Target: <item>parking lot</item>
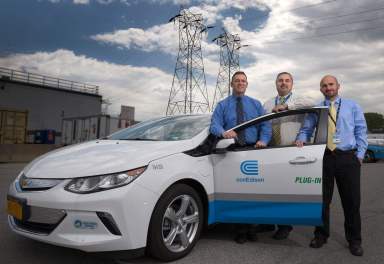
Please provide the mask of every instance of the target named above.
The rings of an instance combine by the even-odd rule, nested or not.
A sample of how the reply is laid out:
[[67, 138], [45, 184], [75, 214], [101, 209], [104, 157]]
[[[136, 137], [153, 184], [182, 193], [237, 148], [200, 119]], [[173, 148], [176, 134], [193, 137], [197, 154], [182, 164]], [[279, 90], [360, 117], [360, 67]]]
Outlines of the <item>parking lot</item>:
[[[239, 245], [232, 241], [234, 234], [232, 225], [216, 225], [205, 231], [192, 252], [186, 257], [173, 263], [240, 263], [244, 264], [249, 263], [301, 263], [305, 264], [316, 263], [371, 263], [384, 263], [384, 175], [384, 162], [374, 164], [363, 164], [362, 171], [362, 203], [361, 207], [363, 244], [365, 252], [364, 257], [354, 257], [349, 252], [344, 238], [343, 215], [337, 191], [335, 193], [331, 213], [331, 236], [324, 248], [316, 249], [309, 248], [308, 245], [312, 237], [313, 227], [295, 227], [289, 238], [283, 241], [276, 241], [271, 238], [272, 233], [264, 233], [259, 235], [259, 241]], [[112, 260], [74, 250], [41, 243], [22, 237], [11, 232], [7, 224], [6, 203], [6, 196], [9, 185], [25, 164], [15, 163], [0, 164], [0, 241], [1, 262], [9, 264], [14, 263], [57, 263], [157, 263], [157, 261], [147, 257], [130, 260]]]

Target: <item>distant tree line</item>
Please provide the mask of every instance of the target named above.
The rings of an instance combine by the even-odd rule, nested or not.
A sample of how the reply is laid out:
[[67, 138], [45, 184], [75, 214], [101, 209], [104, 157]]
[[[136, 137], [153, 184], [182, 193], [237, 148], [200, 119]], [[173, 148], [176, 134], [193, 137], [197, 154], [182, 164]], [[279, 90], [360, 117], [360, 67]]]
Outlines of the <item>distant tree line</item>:
[[369, 113], [364, 113], [368, 128], [368, 131], [371, 133], [384, 133], [384, 117], [383, 115], [378, 113], [374, 113], [368, 112]]

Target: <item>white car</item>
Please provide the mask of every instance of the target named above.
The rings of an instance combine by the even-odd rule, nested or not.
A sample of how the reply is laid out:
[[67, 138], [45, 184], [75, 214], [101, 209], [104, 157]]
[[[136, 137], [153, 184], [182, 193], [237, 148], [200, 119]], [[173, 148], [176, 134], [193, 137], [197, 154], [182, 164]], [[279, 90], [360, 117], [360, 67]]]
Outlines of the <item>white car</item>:
[[144, 122], [115, 133], [107, 138], [61, 148], [38, 158], [26, 166], [9, 188], [8, 199], [8, 219], [10, 227], [16, 233], [40, 241], [90, 252], [123, 251], [142, 254], [146, 248], [152, 256], [165, 261], [173, 260], [184, 256], [195, 246], [204, 225], [216, 223], [258, 223], [308, 225], [321, 225], [322, 191], [322, 162], [327, 133], [327, 109], [318, 107], [265, 115], [233, 128], [238, 131], [263, 122], [274, 122], [278, 119], [284, 120], [293, 116], [304, 117], [309, 114], [318, 115], [318, 122], [316, 132], [310, 143], [300, 149], [292, 144], [256, 149], [252, 146], [241, 147], [226, 139], [219, 140], [209, 134], [210, 115], [193, 115], [165, 117]]

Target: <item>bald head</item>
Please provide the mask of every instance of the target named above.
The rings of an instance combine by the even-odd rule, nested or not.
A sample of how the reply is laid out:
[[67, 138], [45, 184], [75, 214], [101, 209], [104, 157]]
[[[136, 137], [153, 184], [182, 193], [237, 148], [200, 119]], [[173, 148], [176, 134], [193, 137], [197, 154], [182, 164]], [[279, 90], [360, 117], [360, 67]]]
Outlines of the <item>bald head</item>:
[[338, 91], [340, 87], [340, 86], [336, 77], [331, 75], [327, 75], [323, 77], [320, 82], [320, 90], [327, 99], [332, 101], [336, 99], [338, 95]]
[[337, 78], [335, 76], [331, 75], [326, 75], [321, 79], [320, 83], [320, 87], [321, 87], [324, 79], [329, 78], [333, 79], [335, 82], [335, 83], [339, 84]]

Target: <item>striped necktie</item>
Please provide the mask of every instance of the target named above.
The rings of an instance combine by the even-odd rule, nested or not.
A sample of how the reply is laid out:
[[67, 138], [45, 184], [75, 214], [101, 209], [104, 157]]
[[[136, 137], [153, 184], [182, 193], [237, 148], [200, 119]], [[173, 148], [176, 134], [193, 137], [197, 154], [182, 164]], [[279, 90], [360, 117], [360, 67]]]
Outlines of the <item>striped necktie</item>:
[[334, 135], [336, 131], [336, 111], [335, 109], [334, 102], [331, 102], [329, 109], [328, 124], [328, 130], [327, 147], [332, 151], [337, 148], [334, 142]]
[[[279, 121], [280, 120], [276, 120], [278, 121], [273, 124], [272, 125], [272, 140], [271, 144], [274, 146], [277, 146], [281, 144], [281, 125]], [[278, 104], [283, 104], [284, 102], [285, 97], [283, 96], [279, 96]]]

